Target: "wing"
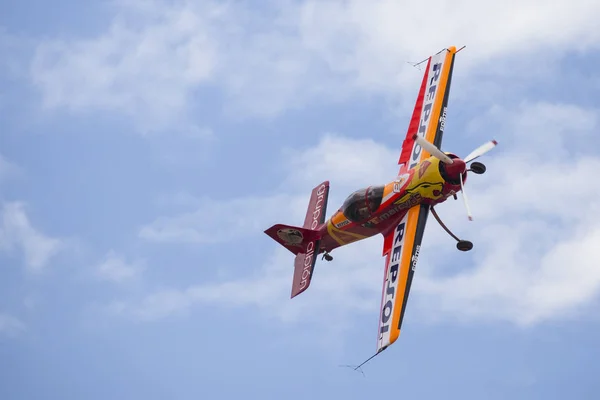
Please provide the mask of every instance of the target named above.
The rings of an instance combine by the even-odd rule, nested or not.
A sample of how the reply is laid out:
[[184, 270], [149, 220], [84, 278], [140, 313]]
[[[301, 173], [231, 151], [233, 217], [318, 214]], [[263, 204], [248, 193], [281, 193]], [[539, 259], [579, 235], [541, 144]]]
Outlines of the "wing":
[[429, 212], [429, 207], [421, 204], [410, 209], [393, 231], [389, 232], [384, 238], [384, 248], [386, 264], [384, 278], [377, 346], [377, 353], [383, 351], [399, 337], [412, 281]]
[[412, 168], [425, 158], [429, 157], [429, 153], [421, 149], [412, 138], [416, 133], [430, 142], [441, 148], [445, 119], [455, 55], [458, 50], [453, 46], [427, 58], [427, 66], [406, 135], [399, 160], [400, 170], [399, 175]]

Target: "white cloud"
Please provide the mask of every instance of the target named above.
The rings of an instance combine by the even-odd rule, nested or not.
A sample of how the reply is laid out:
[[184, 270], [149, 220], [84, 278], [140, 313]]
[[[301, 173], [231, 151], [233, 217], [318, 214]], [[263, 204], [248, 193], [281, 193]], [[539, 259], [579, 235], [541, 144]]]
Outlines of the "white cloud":
[[[32, 44], [30, 40], [9, 32], [7, 30], [5, 26], [0, 26], [0, 52], [3, 56], [0, 60], [0, 70], [8, 77], [15, 79], [27, 79], [27, 75], [26, 71], [27, 65], [27, 59], [26, 55], [27, 49], [30, 49]], [[12, 100], [6, 96], [7, 92], [3, 89], [3, 93], [0, 93], [0, 107]]]
[[[205, 83], [214, 74], [216, 45], [211, 38], [210, 20], [219, 20], [220, 7], [208, 4], [204, 7], [178, 6], [164, 6], [157, 2], [131, 2], [119, 12], [106, 32], [101, 36], [91, 39], [56, 40], [44, 42], [38, 46], [31, 68], [32, 80], [42, 89], [44, 104], [47, 108], [62, 107], [77, 110], [92, 108], [115, 110], [134, 116], [145, 130], [177, 126], [179, 118], [185, 117], [188, 97], [193, 89]], [[192, 128], [199, 133], [202, 128]]]
[[[586, 308], [600, 294], [600, 274], [593, 260], [599, 256], [597, 248], [600, 238], [600, 229], [581, 228], [573, 232], [566, 232], [539, 218], [532, 218], [532, 223], [497, 223], [481, 222], [485, 229], [477, 229], [477, 233], [473, 235], [479, 253], [474, 267], [454, 265], [454, 274], [444, 276], [436, 273], [435, 262], [421, 264], [422, 273], [415, 285], [420, 305], [430, 317], [449, 317], [455, 319], [465, 319], [504, 320], [524, 325], [532, 324], [547, 320], [571, 316], [575, 313]], [[436, 250], [431, 245], [423, 248], [423, 252]], [[448, 251], [444, 249], [440, 252], [449, 258]]]
[[283, 195], [270, 198], [249, 197], [231, 200], [205, 199], [198, 200], [198, 210], [173, 217], [161, 217], [140, 229], [139, 236], [146, 240], [160, 242], [216, 243], [231, 240], [260, 229], [260, 222], [272, 218], [277, 215], [283, 216], [288, 206], [284, 209], [277, 207], [295, 200]]
[[30, 222], [23, 204], [18, 202], [12, 202], [3, 204], [0, 216], [0, 249], [9, 252], [16, 248], [20, 248], [24, 255], [25, 268], [32, 273], [37, 273], [41, 272], [51, 258], [57, 254], [61, 249], [63, 245], [60, 239], [53, 238], [45, 235], [34, 228]]
[[9, 178], [19, 173], [20, 171], [18, 167], [14, 164], [9, 161], [4, 157], [0, 154], [0, 182]]
[[99, 278], [119, 284], [136, 279], [144, 269], [143, 261], [136, 261], [129, 263], [120, 255], [111, 250], [105, 256], [103, 261], [96, 266], [96, 273]]
[[466, 0], [456, 2], [449, 8], [443, 0], [434, 0], [427, 3], [361, 0], [341, 1], [270, 2], [258, 9], [218, 2], [171, 2], [138, 0], [122, 2], [117, 14], [106, 31], [93, 38], [45, 41], [38, 46], [31, 70], [32, 79], [40, 89], [46, 106], [82, 110], [93, 108], [116, 110], [131, 115], [146, 129], [158, 129], [182, 122], [193, 95], [200, 94], [196, 109], [202, 108], [204, 85], [224, 89], [227, 107], [233, 116], [247, 114], [269, 116], [314, 102], [335, 102], [357, 93], [371, 92], [397, 95], [409, 86], [408, 103], [413, 101], [415, 72], [406, 61], [418, 61], [446, 46], [468, 44], [468, 55], [461, 58], [457, 76], [541, 76], [556, 68], [554, 61], [572, 50], [582, 51], [597, 50], [600, 36], [595, 16], [600, 12], [600, 3], [587, 0], [559, 0], [546, 7], [533, 0], [491, 3]]
[[[468, 254], [457, 252], [452, 242], [431, 217], [426, 233], [411, 297], [411, 305], [422, 319], [432, 318], [505, 320], [523, 325], [572, 316], [589, 306], [600, 294], [600, 274], [595, 266], [600, 242], [600, 188], [593, 184], [600, 162], [597, 157], [553, 157], [573, 135], [573, 125], [584, 137], [597, 129], [597, 112], [568, 105], [524, 104], [513, 109], [496, 109], [498, 134], [504, 139], [493, 153], [481, 160], [488, 165], [488, 172], [482, 177], [471, 175], [467, 187], [476, 221], [468, 224], [462, 202], [450, 201], [438, 207], [442, 217], [457, 233], [474, 239], [476, 249]], [[250, 305], [286, 320], [292, 320], [301, 313], [303, 318], [324, 317], [323, 303], [342, 313], [361, 310], [376, 314], [382, 277], [381, 238], [377, 237], [334, 251], [335, 261], [330, 264], [320, 261], [315, 269], [315, 278], [308, 292], [289, 302], [293, 256], [273, 243], [275, 253], [256, 274], [248, 278], [190, 286], [184, 289], [173, 289], [152, 294], [138, 303], [122, 303], [117, 310], [150, 320], [188, 309], [196, 304]], [[331, 177], [333, 186], [339, 182], [340, 190], [353, 190], [352, 171], [360, 171], [359, 180], [370, 175], [377, 181], [390, 161], [381, 159], [393, 155], [394, 165], [398, 152], [375, 144], [328, 136], [315, 148], [306, 150], [290, 162], [290, 177], [298, 170], [304, 171], [311, 182], [316, 176]], [[282, 198], [269, 197], [251, 203], [236, 218], [246, 217], [253, 222], [246, 224], [258, 236], [272, 221], [274, 215], [251, 210], [251, 206], [280, 203], [287, 216], [275, 222], [292, 223], [301, 220], [307, 197], [294, 194], [286, 203]], [[173, 230], [178, 224], [202, 230], [201, 219], [186, 221], [186, 215], [171, 219]], [[345, 172], [339, 167], [347, 160], [361, 160], [369, 160]], [[335, 157], [314, 159], [325, 149], [344, 149]], [[330, 216], [338, 200], [330, 199]], [[211, 215], [205, 228], [208, 233], [212, 228]], [[520, 138], [532, 145], [522, 148]], [[288, 212], [294, 207], [298, 208], [293, 218]], [[573, 124], [573, 119], [586, 120], [583, 124]], [[546, 140], [550, 131], [556, 140]], [[229, 208], [213, 210], [216, 214]], [[552, 118], [545, 118], [550, 109]], [[309, 182], [300, 184], [305, 189]]]
[[[330, 265], [320, 260], [315, 271], [315, 278], [309, 291], [291, 301], [289, 300], [293, 266], [293, 255], [285, 250], [277, 248], [273, 254], [256, 273], [245, 279], [232, 280], [192, 285], [182, 289], [164, 289], [148, 295], [139, 302], [119, 302], [112, 304], [110, 308], [112, 312], [133, 317], [137, 319], [150, 321], [187, 312], [195, 306], [202, 305], [219, 305], [223, 307], [254, 307], [268, 316], [274, 316], [284, 321], [295, 322], [300, 317], [305, 321], [326, 319], [339, 325], [347, 322], [345, 318], [351, 311], [376, 309], [379, 299], [378, 290], [381, 283], [380, 268], [381, 260], [376, 259], [381, 250], [376, 240], [367, 240], [350, 249], [343, 249], [336, 254], [336, 262]], [[332, 309], [337, 310], [332, 316]]]
[[384, 183], [396, 177], [399, 169], [398, 164], [399, 151], [395, 149], [389, 149], [371, 139], [350, 139], [339, 135], [327, 134], [322, 136], [317, 146], [301, 152], [290, 149], [284, 150], [285, 167], [288, 173], [286, 180], [280, 185], [281, 190], [289, 191], [293, 187], [304, 191], [309, 190], [324, 180], [329, 180], [333, 191], [337, 192], [338, 187], [344, 190], [355, 189], [370, 185], [374, 182]]
[[23, 332], [26, 328], [23, 322], [11, 315], [7, 314], [0, 313], [0, 335], [5, 335], [11, 337], [13, 337]]
[[302, 8], [301, 24], [304, 43], [328, 62], [330, 68], [351, 74], [361, 86], [387, 90], [398, 72], [399, 66], [409, 61], [420, 61], [431, 52], [453, 44], [459, 46], [468, 44], [469, 54], [461, 63], [464, 74], [468, 73], [479, 64], [485, 64], [491, 60], [534, 52], [547, 51], [546, 56], [563, 54], [565, 50], [575, 49], [580, 50], [597, 49], [600, 36], [593, 14], [600, 9], [600, 5], [586, 0], [567, 1], [563, 0], [553, 3], [553, 7], [542, 7], [536, 0], [501, 2], [481, 2], [470, 0], [455, 1], [450, 8], [443, 0], [436, 0], [425, 3], [404, 3], [387, 0], [380, 1], [360, 0], [305, 1]]
[[598, 125], [598, 110], [582, 108], [572, 104], [540, 102], [532, 102], [528, 100], [523, 100], [515, 107], [510, 109], [497, 105], [492, 106], [489, 111], [477, 117], [469, 123], [469, 131], [478, 134], [479, 137], [490, 129], [490, 126], [501, 126], [503, 130], [501, 139], [518, 145], [512, 151], [538, 158], [546, 156], [556, 159], [572, 158], [576, 155], [589, 151], [589, 144], [593, 137], [593, 128]]

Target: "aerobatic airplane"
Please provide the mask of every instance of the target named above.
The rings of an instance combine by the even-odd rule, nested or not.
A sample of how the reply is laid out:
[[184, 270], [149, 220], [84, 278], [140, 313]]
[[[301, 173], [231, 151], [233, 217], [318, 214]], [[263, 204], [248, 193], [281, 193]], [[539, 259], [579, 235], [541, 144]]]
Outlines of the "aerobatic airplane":
[[295, 257], [291, 298], [295, 297], [309, 287], [317, 257], [321, 252], [325, 260], [332, 261], [331, 251], [337, 248], [379, 234], [383, 234], [383, 255], [385, 259], [385, 267], [379, 323], [376, 355], [396, 341], [399, 336], [426, 222], [430, 211], [443, 228], [457, 241], [457, 248], [462, 251], [470, 251], [474, 245], [469, 241], [461, 240], [448, 229], [439, 218], [434, 207], [461, 192], [469, 220], [472, 220], [464, 187], [468, 172], [483, 174], [487, 168], [481, 163], [472, 161], [496, 146], [497, 142], [493, 140], [484, 144], [462, 159], [451, 153], [440, 151], [444, 131], [449, 93], [455, 56], [458, 51], [452, 46], [426, 59], [427, 66], [399, 158], [400, 169], [397, 178], [384, 185], [375, 185], [355, 191], [329, 219], [325, 218], [330, 182], [325, 181], [313, 189], [303, 227], [276, 224], [264, 232], [293, 253]]

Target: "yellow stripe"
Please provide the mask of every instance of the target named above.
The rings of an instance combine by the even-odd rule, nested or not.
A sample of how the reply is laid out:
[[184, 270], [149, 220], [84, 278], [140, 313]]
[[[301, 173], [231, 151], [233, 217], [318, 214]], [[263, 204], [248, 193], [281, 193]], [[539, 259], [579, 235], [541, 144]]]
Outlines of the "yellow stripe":
[[418, 219], [421, 210], [420, 206], [415, 206], [409, 210], [406, 225], [406, 237], [403, 246], [399, 276], [400, 282], [399, 280], [396, 296], [390, 336], [390, 344], [394, 342], [399, 337], [400, 331], [398, 328], [398, 324], [403, 304], [411, 262], [412, 252], [414, 245], [416, 231]]
[[327, 229], [330, 236], [340, 245], [344, 245], [345, 243], [334, 234], [333, 230], [335, 229], [331, 221], [330, 221], [327, 226]]
[[345, 231], [337, 228], [330, 221], [327, 226], [328, 232], [329, 234], [338, 244], [343, 245], [347, 243], [343, 240], [337, 235], [338, 232], [344, 235], [345, 235], [358, 239], [364, 239], [368, 237], [369, 236], [362, 235], [357, 233]]
[[[340, 230], [338, 231], [344, 234], [358, 239], [362, 239], [367, 238], [367, 236], [356, 233], [344, 231], [342, 230]], [[335, 227], [334, 229], [336, 229]]]

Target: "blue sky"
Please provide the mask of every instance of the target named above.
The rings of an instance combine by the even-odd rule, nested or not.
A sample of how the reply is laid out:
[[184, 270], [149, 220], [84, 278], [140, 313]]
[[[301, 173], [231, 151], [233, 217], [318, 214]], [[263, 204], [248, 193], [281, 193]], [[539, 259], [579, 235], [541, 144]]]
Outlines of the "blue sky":
[[[599, 388], [599, 327], [600, 190], [596, 184], [600, 79], [597, 73], [600, 37], [596, 19], [600, 5], [580, 0], [563, 1], [541, 8], [533, 1], [482, 3], [466, 0], [449, 9], [437, 0], [421, 5], [390, 1], [174, 2], [168, 1], [48, 2], [26, 1], [0, 4], [0, 399], [159, 399], [236, 398], [249, 395], [267, 399], [341, 398], [360, 399], [376, 394], [425, 398], [500, 399], [596, 398]], [[359, 363], [374, 352], [383, 268], [380, 236], [335, 251], [333, 263], [318, 262], [310, 290], [290, 301], [293, 257], [262, 232], [274, 223], [301, 224], [312, 187], [324, 180], [331, 180], [329, 216], [352, 190], [392, 179], [422, 74], [410, 64], [451, 45], [468, 45], [456, 58], [443, 150], [463, 155], [494, 137], [501, 144], [484, 158], [488, 173], [470, 178], [467, 187], [475, 222], [468, 222], [462, 202], [449, 202], [437, 209], [448, 225], [476, 244], [471, 253], [460, 253], [433, 219], [428, 224], [400, 340], [365, 367], [365, 378], [338, 365]]]

